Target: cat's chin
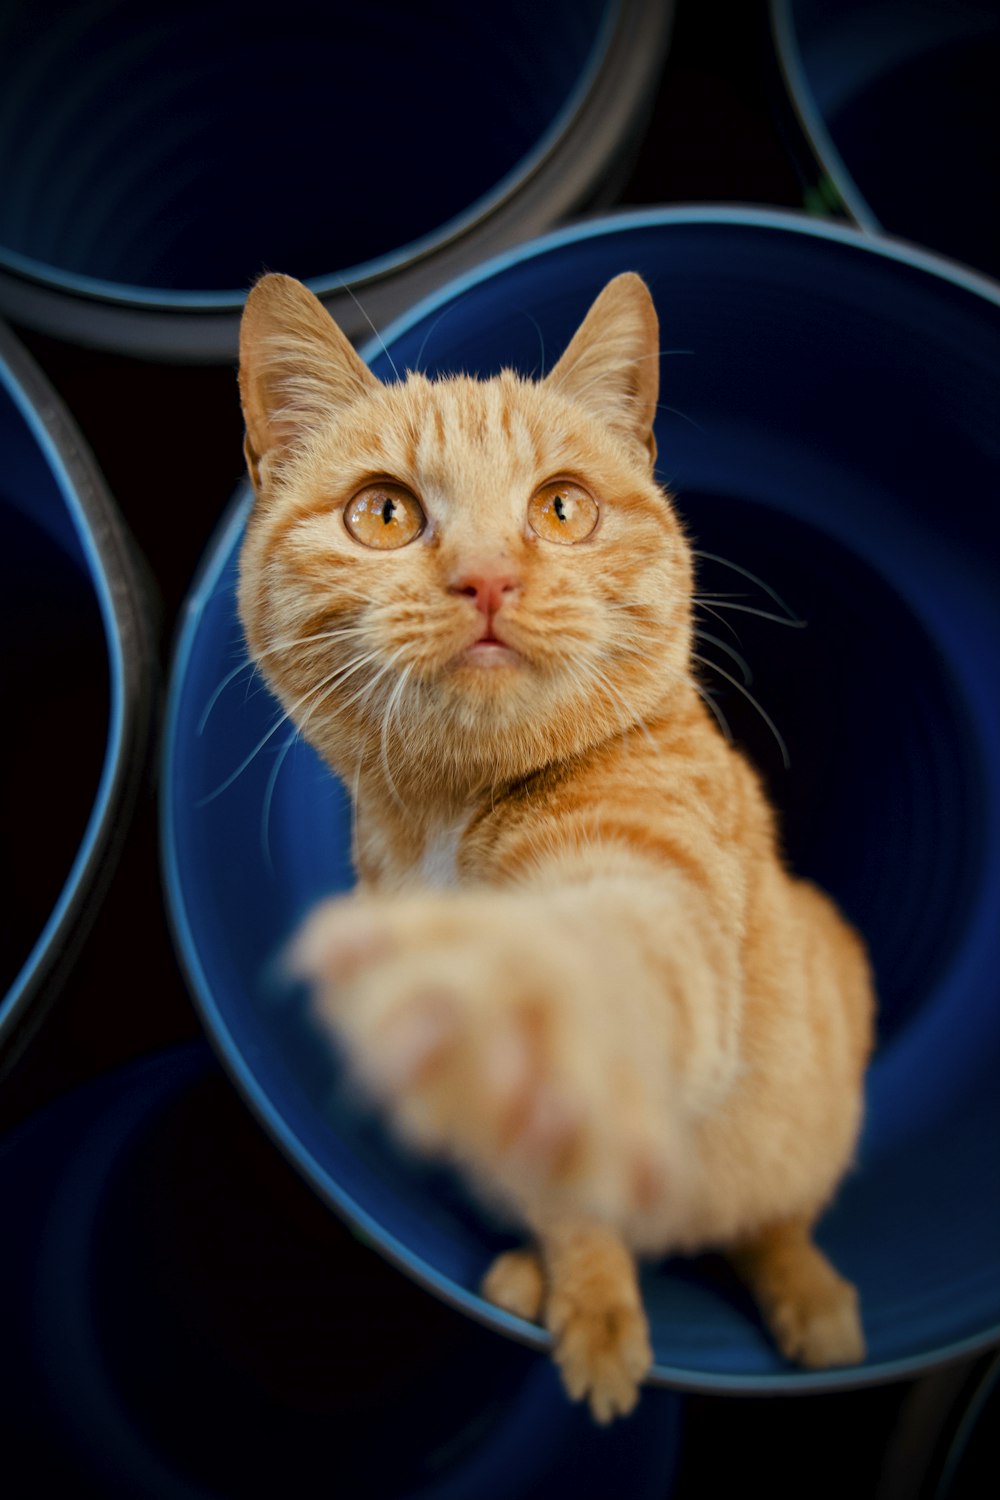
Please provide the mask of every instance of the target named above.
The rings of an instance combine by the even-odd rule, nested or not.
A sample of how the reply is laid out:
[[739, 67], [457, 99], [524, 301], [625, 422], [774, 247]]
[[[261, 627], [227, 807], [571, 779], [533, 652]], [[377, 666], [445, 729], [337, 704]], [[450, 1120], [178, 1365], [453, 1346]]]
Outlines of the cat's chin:
[[501, 667], [514, 667], [522, 664], [524, 659], [520, 653], [498, 640], [477, 641], [462, 651], [456, 661], [456, 666], [460, 668], [483, 670], [494, 670]]

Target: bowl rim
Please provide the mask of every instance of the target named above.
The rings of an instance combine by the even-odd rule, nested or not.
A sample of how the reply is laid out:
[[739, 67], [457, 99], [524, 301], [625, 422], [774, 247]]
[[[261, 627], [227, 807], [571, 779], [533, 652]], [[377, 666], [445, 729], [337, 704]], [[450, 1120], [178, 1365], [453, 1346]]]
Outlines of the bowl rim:
[[0, 1073], [13, 1065], [43, 1016], [93, 920], [120, 853], [143, 776], [158, 686], [151, 608], [137, 550], [94, 459], [70, 415], [31, 356], [6, 326], [0, 323], [0, 382], [42, 455], [68, 515], [100, 613], [109, 674], [109, 707], [106, 744], [97, 788], [80, 843], [52, 909], [0, 1004]]
[[[513, 243], [540, 232], [596, 197], [607, 201], [607, 183], [645, 110], [651, 109], [654, 86], [670, 43], [676, 0], [606, 0], [585, 65], [556, 116], [537, 142], [505, 175], [474, 202], [428, 233], [360, 264], [341, 268], [305, 280], [315, 294], [335, 306], [338, 322], [356, 324], [357, 337], [450, 276], [499, 243]], [[250, 287], [184, 290], [137, 286], [68, 271], [0, 245], [0, 306], [28, 325], [56, 334], [68, 329], [79, 342], [126, 352], [148, 352], [160, 357], [211, 360], [231, 357], [236, 351], [239, 317]], [[362, 310], [356, 292], [366, 299]]]
[[[307, 1182], [381, 1254], [434, 1295], [482, 1323], [539, 1350], [551, 1350], [552, 1338], [545, 1330], [509, 1314], [443, 1275], [377, 1222], [329, 1173], [284, 1117], [234, 1041], [214, 996], [190, 927], [178, 862], [174, 782], [181, 693], [195, 648], [201, 618], [231, 560], [254, 499], [249, 483], [243, 480], [222, 517], [195, 575], [172, 657], [168, 686], [160, 799], [160, 843], [167, 911], [178, 956], [215, 1051], [254, 1114]], [[826, 241], [926, 272], [984, 298], [1000, 309], [1000, 284], [956, 262], [899, 239], [871, 235], [855, 227], [817, 220], [804, 213], [738, 205], [681, 205], [602, 215], [562, 228], [497, 255], [422, 300], [359, 350], [368, 363], [408, 329], [503, 270], [544, 256], [567, 245], [632, 229], [717, 226], [791, 233]], [[818, 1371], [797, 1369], [761, 1374], [707, 1372], [656, 1360], [647, 1378], [649, 1385], [715, 1395], [816, 1394], [857, 1389], [909, 1378], [971, 1356], [1000, 1343], [1000, 1322], [974, 1334], [926, 1351], [873, 1364]]]

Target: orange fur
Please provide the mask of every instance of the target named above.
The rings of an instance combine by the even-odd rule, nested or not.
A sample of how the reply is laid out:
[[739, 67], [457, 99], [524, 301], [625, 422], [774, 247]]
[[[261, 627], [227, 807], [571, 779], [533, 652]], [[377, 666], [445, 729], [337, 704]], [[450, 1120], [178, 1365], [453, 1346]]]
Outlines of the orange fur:
[[[651, 1359], [634, 1256], [728, 1246], [787, 1356], [815, 1366], [863, 1357], [855, 1294], [813, 1246], [809, 1233], [850, 1162], [860, 1124], [862, 1076], [871, 1045], [873, 999], [864, 948], [824, 895], [785, 870], [760, 781], [705, 711], [691, 667], [693, 561], [672, 504], [651, 475], [659, 338], [651, 298], [639, 278], [624, 274], [605, 288], [549, 378], [376, 382], [304, 287], [269, 275], [252, 291], [243, 325], [241, 365], [248, 461], [258, 494], [241, 558], [240, 607], [250, 651], [287, 711], [355, 795], [358, 892], [316, 911], [298, 940], [297, 963], [314, 984], [318, 1013], [398, 1129], [416, 1148], [444, 1155], [524, 1224], [539, 1246], [497, 1261], [483, 1288], [499, 1304], [546, 1321], [567, 1387], [603, 1421], [631, 1408]], [[381, 480], [409, 490], [427, 517], [421, 534], [393, 551], [360, 544], [343, 520], [353, 496]], [[530, 499], [551, 479], [573, 481], [598, 502], [597, 528], [570, 546], [537, 534], [527, 520]]]

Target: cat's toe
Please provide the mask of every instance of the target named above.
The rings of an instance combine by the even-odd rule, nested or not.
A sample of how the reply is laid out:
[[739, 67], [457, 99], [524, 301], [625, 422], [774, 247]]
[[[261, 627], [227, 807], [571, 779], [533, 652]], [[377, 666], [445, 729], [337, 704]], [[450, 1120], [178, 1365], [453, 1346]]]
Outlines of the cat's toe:
[[516, 1250], [503, 1253], [495, 1259], [483, 1279], [482, 1293], [492, 1304], [528, 1321], [538, 1321], [543, 1304], [545, 1288], [543, 1268], [539, 1255], [531, 1250]]
[[640, 1385], [653, 1362], [645, 1315], [640, 1307], [622, 1303], [611, 1306], [584, 1307], [577, 1305], [562, 1305], [556, 1297], [547, 1310], [547, 1321], [555, 1339], [554, 1356], [571, 1399], [587, 1401], [594, 1419], [602, 1424], [629, 1413], [637, 1403]]
[[312, 910], [297, 932], [286, 953], [287, 968], [293, 976], [320, 984], [347, 985], [365, 969], [391, 951], [388, 925], [379, 920], [377, 911], [363, 900], [348, 896], [324, 901]]

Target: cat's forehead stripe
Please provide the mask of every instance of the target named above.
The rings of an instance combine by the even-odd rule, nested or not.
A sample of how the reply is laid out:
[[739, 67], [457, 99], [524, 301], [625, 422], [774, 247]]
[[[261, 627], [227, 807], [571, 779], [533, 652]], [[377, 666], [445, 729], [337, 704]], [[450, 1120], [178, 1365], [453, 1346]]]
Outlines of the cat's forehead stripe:
[[523, 410], [518, 408], [518, 399], [531, 401], [527, 387], [511, 378], [479, 382], [463, 376], [424, 387], [426, 405], [414, 459], [417, 478], [435, 482], [443, 471], [456, 472], [472, 461], [500, 464], [511, 470], [534, 471], [542, 461], [541, 447]]

